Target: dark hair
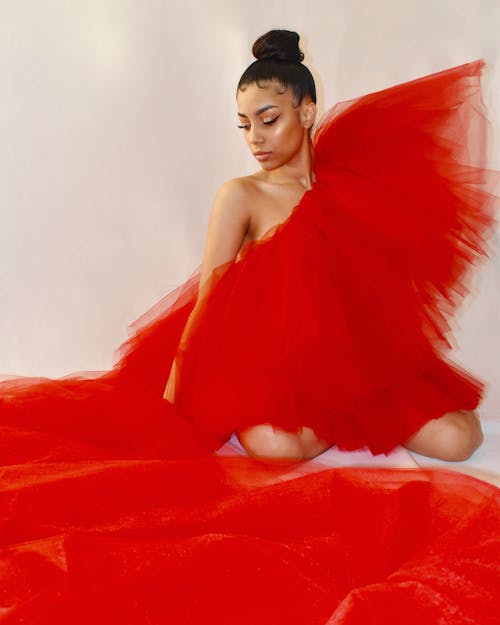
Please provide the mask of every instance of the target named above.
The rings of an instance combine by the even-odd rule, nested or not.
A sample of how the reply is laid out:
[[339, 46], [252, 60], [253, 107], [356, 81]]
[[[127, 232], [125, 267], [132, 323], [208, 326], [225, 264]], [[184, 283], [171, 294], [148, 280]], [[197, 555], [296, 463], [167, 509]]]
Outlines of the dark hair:
[[293, 95], [295, 106], [299, 105], [307, 94], [316, 103], [316, 91], [313, 76], [309, 70], [302, 62], [304, 56], [299, 47], [299, 36], [295, 31], [281, 30], [272, 30], [257, 39], [253, 45], [252, 52], [256, 59], [244, 72], [239, 81], [237, 90], [244, 91], [247, 85], [255, 83], [260, 86], [261, 82], [276, 80], [286, 89], [290, 89]]

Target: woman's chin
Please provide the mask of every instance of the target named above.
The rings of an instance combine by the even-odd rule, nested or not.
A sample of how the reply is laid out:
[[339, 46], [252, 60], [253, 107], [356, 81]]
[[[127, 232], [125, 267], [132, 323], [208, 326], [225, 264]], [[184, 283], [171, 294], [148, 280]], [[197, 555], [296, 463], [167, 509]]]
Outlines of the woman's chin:
[[274, 162], [273, 162], [264, 161], [259, 163], [262, 170], [266, 171], [270, 171], [278, 168], [280, 166]]

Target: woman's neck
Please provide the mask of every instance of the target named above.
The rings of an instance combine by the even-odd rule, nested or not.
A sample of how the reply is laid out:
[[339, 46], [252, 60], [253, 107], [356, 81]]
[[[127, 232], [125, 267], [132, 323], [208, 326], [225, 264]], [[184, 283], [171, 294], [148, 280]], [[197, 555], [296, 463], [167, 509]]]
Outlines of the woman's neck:
[[300, 186], [307, 190], [311, 189], [315, 179], [313, 168], [314, 164], [314, 148], [308, 134], [296, 156], [290, 161], [278, 168], [267, 172], [262, 170], [261, 174], [262, 178], [273, 184], [290, 185]]

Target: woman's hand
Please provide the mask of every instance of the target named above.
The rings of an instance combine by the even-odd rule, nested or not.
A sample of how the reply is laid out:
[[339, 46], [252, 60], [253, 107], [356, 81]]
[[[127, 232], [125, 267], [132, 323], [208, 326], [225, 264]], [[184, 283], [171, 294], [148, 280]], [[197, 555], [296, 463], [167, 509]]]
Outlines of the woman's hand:
[[175, 401], [175, 395], [176, 373], [177, 369], [175, 359], [174, 360], [170, 372], [165, 389], [163, 396], [163, 398], [173, 404]]

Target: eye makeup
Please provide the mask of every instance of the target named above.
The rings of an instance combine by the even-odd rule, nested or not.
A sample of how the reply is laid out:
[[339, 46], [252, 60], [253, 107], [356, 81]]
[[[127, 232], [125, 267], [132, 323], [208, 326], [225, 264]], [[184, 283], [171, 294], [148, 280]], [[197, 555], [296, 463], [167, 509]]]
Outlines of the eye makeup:
[[[276, 122], [280, 115], [277, 115], [276, 117], [270, 120], [260, 122], [264, 125], [270, 125]], [[248, 129], [250, 128], [250, 124], [244, 124], [242, 125], [238, 124], [237, 127], [241, 129]]]

